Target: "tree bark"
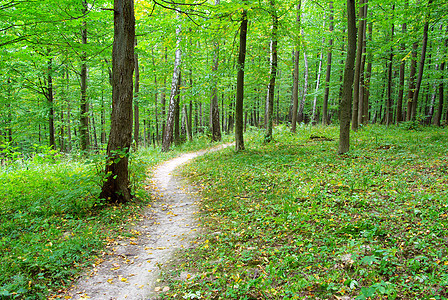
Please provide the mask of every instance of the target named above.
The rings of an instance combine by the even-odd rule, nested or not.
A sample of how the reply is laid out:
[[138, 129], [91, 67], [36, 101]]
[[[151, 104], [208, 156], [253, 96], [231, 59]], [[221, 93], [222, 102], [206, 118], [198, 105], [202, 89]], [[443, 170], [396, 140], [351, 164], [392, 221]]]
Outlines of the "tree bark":
[[[309, 72], [307, 55], [305, 49], [304, 50], [304, 85], [302, 97], [299, 107], [298, 116], [298, 123], [300, 123], [304, 121], [304, 108], [307, 95], [308, 84]], [[304, 34], [302, 29], [302, 36]]]
[[[79, 130], [80, 136], [80, 147], [81, 151], [88, 151], [90, 145], [89, 140], [89, 105], [87, 97], [87, 54], [84, 49], [81, 56], [81, 73], [80, 77], [81, 85], [81, 91], [80, 114], [80, 126]], [[81, 37], [82, 35], [82, 44], [83, 46], [87, 45], [87, 24], [84, 20], [82, 23]], [[88, 8], [87, 5], [87, 0], [82, 0], [83, 9], [83, 13], [86, 13]]]
[[247, 19], [247, 11], [243, 9], [240, 30], [240, 40], [239, 53], [237, 65], [238, 66], [237, 81], [237, 85], [235, 107], [235, 149], [237, 152], [245, 149], [244, 145], [243, 130], [244, 132], [243, 115], [244, 88], [244, 75], [245, 61], [246, 51], [247, 29], [248, 20]]
[[[393, 122], [393, 112], [392, 107], [393, 103], [392, 94], [392, 80], [393, 72], [392, 74], [393, 64], [393, 55], [394, 57], [393, 47], [391, 46], [390, 50], [388, 66], [388, 81], [387, 92], [386, 113], [386, 125], [388, 126], [392, 124]], [[392, 16], [391, 37], [391, 44], [393, 43], [394, 29], [393, 17], [394, 13], [395, 5], [392, 5]]]
[[171, 91], [168, 112], [162, 143], [162, 152], [168, 152], [172, 141], [173, 133], [175, 121], [175, 114], [177, 91], [179, 87], [180, 68], [181, 60], [181, 51], [180, 44], [181, 40], [180, 31], [180, 24], [176, 29], [176, 34], [177, 38], [175, 56], [174, 69], [171, 86]]
[[275, 89], [275, 84], [277, 72], [278, 59], [277, 54], [277, 42], [278, 18], [276, 13], [274, 0], [270, 0], [270, 5], [272, 10], [271, 14], [272, 20], [272, 28], [270, 48], [270, 72], [268, 90], [267, 97], [266, 122], [266, 129], [264, 141], [269, 143], [272, 139], [273, 123], [274, 97]]
[[[328, 112], [329, 89], [329, 87], [331, 76], [332, 54], [333, 41], [333, 37], [331, 37], [329, 41], [329, 49], [327, 55], [327, 63], [326, 72], [325, 87], [323, 103], [322, 112], [322, 125], [329, 125]], [[329, 29], [331, 35], [334, 30], [334, 16], [333, 1], [330, 0], [329, 5], [330, 12], [329, 19], [330, 22]]]
[[[139, 68], [138, 53], [135, 52], [134, 56], [135, 68], [135, 76], [134, 97], [134, 146], [135, 150], [138, 150], [139, 144], [139, 133], [140, 129], [139, 122], [140, 124], [139, 117], [140, 119], [139, 112], [139, 102], [140, 80], [140, 75]], [[135, 47], [137, 47], [137, 39], [135, 39]]]
[[406, 121], [410, 121], [412, 119], [413, 101], [413, 97], [415, 90], [415, 79], [417, 60], [417, 53], [418, 43], [414, 42], [412, 47], [411, 62], [410, 68], [409, 85], [409, 89], [407, 98], [408, 98], [407, 106], [407, 110]]
[[[295, 47], [294, 54], [294, 61], [293, 82], [293, 86], [292, 97], [293, 103], [292, 107], [291, 126], [291, 132], [296, 133], [298, 102], [298, 93], [299, 75], [300, 45], [300, 33], [298, 36]], [[297, 19], [296, 23], [297, 27], [297, 33], [301, 32], [300, 31], [301, 23], [301, 0], [299, 0], [297, 7]]]
[[49, 110], [49, 146], [54, 149], [55, 149], [55, 139], [54, 118], [54, 101], [53, 80], [52, 74], [53, 72], [53, 61], [51, 57], [48, 61], [47, 80], [46, 97], [48, 102]]
[[101, 191], [100, 197], [111, 203], [123, 203], [128, 201], [132, 198], [129, 181], [128, 168], [128, 155], [132, 139], [132, 118], [134, 55], [135, 26], [134, 7], [133, 0], [114, 0], [114, 33], [113, 52], [112, 56], [113, 62], [112, 79], [112, 105], [111, 126], [108, 145], [105, 172], [106, 177]]
[[[218, 81], [219, 51], [219, 43], [216, 39], [214, 42], [214, 53], [212, 71], [213, 84], [211, 100], [210, 106], [211, 116], [211, 125], [212, 141], [220, 141], [221, 139], [220, 116], [219, 116], [218, 93]], [[215, 5], [219, 5], [220, 1], [219, 0], [215, 0]]]
[[340, 129], [338, 153], [343, 154], [349, 151], [350, 143], [350, 116], [352, 96], [352, 87], [354, 76], [354, 64], [356, 52], [356, 27], [355, 4], [355, 0], [347, 0], [347, 14], [348, 12], [347, 21], [348, 25], [347, 30], [348, 37], [347, 54], [345, 65], [342, 95], [340, 106]]
[[[401, 59], [399, 74], [399, 88], [397, 100], [396, 117], [396, 122], [397, 124], [403, 121], [404, 120], [403, 111], [403, 101], [404, 93], [405, 71], [405, 64], [406, 60], [405, 59]], [[402, 33], [405, 34], [407, 30], [407, 24], [405, 21], [402, 25]], [[406, 48], [405, 42], [401, 43], [401, 52], [404, 52]], [[406, 4], [408, 3], [407, 1]]]
[[[313, 102], [312, 121], [312, 125], [316, 125], [319, 120], [318, 121], [317, 99], [317, 95], [319, 88], [321, 75], [322, 63], [323, 56], [323, 52], [321, 51], [319, 59], [319, 64], [317, 76], [316, 86], [315, 90], [315, 94]], [[323, 41], [323, 45], [325, 41], [325, 39], [324, 38]]]
[[352, 130], [357, 131], [358, 127], [358, 117], [359, 101], [361, 77], [361, 67], [363, 47], [363, 35], [365, 18], [364, 13], [364, 7], [367, 3], [367, 0], [359, 0], [359, 12], [358, 31], [357, 35], [358, 39], [356, 54], [356, 64], [355, 68], [353, 88], [353, 98], [352, 121]]
[[[444, 73], [446, 61], [446, 55], [444, 55], [444, 59], [443, 59], [441, 64], [440, 67], [441, 76], [439, 86], [439, 100], [437, 112], [434, 119], [434, 125], [439, 126], [441, 125], [442, 114], [443, 110], [444, 100]], [[448, 48], [448, 39], [446, 39], [445, 42], [445, 48]], [[448, 32], [448, 28], [447, 26], [447, 30]], [[442, 25], [441, 28], [442, 30]]]
[[[415, 91], [413, 95], [412, 101], [412, 105], [411, 120], [415, 120], [416, 118], [416, 113], [418, 102], [418, 98], [421, 85], [422, 81], [425, 62], [428, 37], [429, 22], [430, 14], [428, 13], [426, 22], [425, 23], [423, 31], [423, 38], [422, 45], [421, 56], [419, 64], [419, 70], [417, 79], [416, 84]], [[428, 6], [432, 5], [432, 0], [428, 0]]]

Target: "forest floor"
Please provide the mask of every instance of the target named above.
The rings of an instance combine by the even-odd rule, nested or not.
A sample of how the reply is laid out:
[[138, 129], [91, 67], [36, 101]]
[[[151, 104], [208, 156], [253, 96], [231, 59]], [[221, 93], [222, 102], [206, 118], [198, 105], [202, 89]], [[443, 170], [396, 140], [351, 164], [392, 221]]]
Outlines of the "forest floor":
[[[108, 251], [95, 265], [90, 271], [79, 279], [73, 288], [66, 293], [70, 299], [92, 299], [103, 300], [121, 299], [146, 300], [156, 298], [159, 292], [166, 292], [170, 289], [166, 286], [158, 286], [161, 267], [170, 262], [175, 252], [183, 248], [191, 247], [191, 238], [195, 237], [199, 228], [194, 216], [197, 210], [196, 203], [197, 199], [194, 190], [183, 182], [182, 178], [176, 175], [176, 169], [190, 160], [207, 152], [222, 149], [225, 145], [206, 150], [183, 154], [179, 157], [170, 160], [158, 166], [147, 189], [152, 191], [154, 201], [149, 207], [132, 230], [138, 237], [131, 238], [111, 243]], [[188, 274], [181, 274], [183, 276], [187, 279]]]

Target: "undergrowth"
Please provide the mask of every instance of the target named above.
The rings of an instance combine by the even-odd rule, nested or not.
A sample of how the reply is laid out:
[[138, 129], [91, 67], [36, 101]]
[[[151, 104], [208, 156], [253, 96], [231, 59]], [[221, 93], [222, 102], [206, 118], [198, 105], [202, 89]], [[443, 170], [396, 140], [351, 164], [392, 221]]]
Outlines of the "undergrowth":
[[[337, 155], [337, 127], [301, 127], [296, 135], [281, 125], [275, 129], [274, 140], [267, 144], [263, 143], [263, 131], [256, 131], [246, 135], [246, 151], [236, 153], [230, 148], [198, 158], [184, 170], [184, 176], [189, 177], [202, 191], [201, 213], [200, 220], [205, 232], [196, 242], [196, 247], [184, 253], [179, 261], [164, 271], [164, 285], [169, 286], [169, 291], [160, 295], [167, 299], [343, 299], [446, 299], [448, 295], [448, 258], [447, 254], [448, 182], [448, 135], [445, 129], [423, 127], [421, 131], [411, 131], [406, 128], [372, 126], [368, 125], [351, 135], [351, 152], [345, 155]], [[182, 271], [188, 273], [187, 280], [180, 280]]]
[[148, 169], [164, 160], [175, 156], [182, 152], [195, 150], [211, 146], [205, 137], [192, 142], [187, 142], [167, 153], [161, 153], [159, 149], [146, 148], [130, 155], [130, 175], [135, 197], [131, 203], [117, 206], [107, 205], [98, 199], [102, 183], [101, 171], [105, 160], [102, 154], [85, 160], [60, 154], [56, 151], [43, 148], [27, 158], [19, 152], [9, 156], [10, 160], [0, 171], [0, 193], [2, 197], [0, 208], [0, 299], [46, 299], [51, 294], [56, 295], [64, 289], [85, 269], [100, 262], [108, 243], [113, 240], [132, 236], [129, 224], [139, 219], [142, 209], [152, 200], [143, 188], [147, 177]]

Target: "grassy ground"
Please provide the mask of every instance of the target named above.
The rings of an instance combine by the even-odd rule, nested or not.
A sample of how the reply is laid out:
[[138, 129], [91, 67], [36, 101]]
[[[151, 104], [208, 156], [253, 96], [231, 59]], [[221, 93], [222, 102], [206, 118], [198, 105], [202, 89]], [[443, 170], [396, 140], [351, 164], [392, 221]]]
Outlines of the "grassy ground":
[[100, 157], [88, 161], [59, 156], [55, 151], [41, 151], [29, 159], [11, 161], [0, 170], [0, 194], [2, 198], [0, 209], [0, 299], [44, 299], [67, 286], [80, 271], [100, 262], [102, 254], [107, 244], [124, 237], [132, 236], [129, 225], [138, 220], [141, 210], [152, 201], [143, 188], [147, 175], [148, 168], [182, 152], [200, 149], [209, 146], [208, 138], [202, 138], [193, 143], [187, 143], [168, 153], [162, 153], [157, 149], [144, 149], [132, 155], [130, 164], [132, 184], [137, 197], [132, 203], [120, 206], [105, 205], [97, 199], [101, 186], [101, 178], [98, 171], [103, 169], [102, 164], [104, 159]]
[[202, 190], [201, 219], [205, 234], [196, 241], [197, 247], [183, 254], [180, 260], [164, 272], [164, 281], [160, 283], [171, 288], [162, 297], [168, 299], [318, 299], [416, 299], [446, 299], [448, 295], [448, 191], [448, 135], [446, 129], [427, 128], [421, 131], [411, 131], [395, 127], [366, 126], [352, 135], [351, 151], [346, 155], [337, 155], [337, 128], [301, 128], [297, 134], [291, 134], [285, 127], [277, 127], [274, 135], [275, 141], [262, 145], [263, 135], [261, 131], [246, 135], [246, 151], [237, 154], [231, 148], [198, 158], [183, 172]]

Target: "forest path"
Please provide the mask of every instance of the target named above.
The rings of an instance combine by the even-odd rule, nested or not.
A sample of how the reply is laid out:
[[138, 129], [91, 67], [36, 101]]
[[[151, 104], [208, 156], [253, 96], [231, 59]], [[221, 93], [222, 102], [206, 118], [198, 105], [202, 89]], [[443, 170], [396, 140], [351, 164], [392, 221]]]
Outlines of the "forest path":
[[157, 297], [157, 291], [163, 291], [167, 287], [158, 287], [157, 282], [161, 267], [170, 261], [177, 250], [189, 247], [191, 239], [195, 237], [198, 229], [194, 215], [197, 210], [195, 203], [198, 199], [194, 194], [192, 188], [183, 184], [181, 178], [172, 174], [175, 169], [196, 157], [211, 151], [217, 151], [230, 145], [226, 144], [209, 149], [192, 153], [187, 153], [166, 162], [157, 167], [155, 171], [149, 187], [156, 199], [150, 208], [145, 211], [142, 218], [132, 229], [140, 233], [138, 238], [120, 241], [106, 257], [97, 264], [90, 273], [80, 278], [69, 294], [74, 299], [117, 300], [129, 299], [136, 300], [149, 300]]

